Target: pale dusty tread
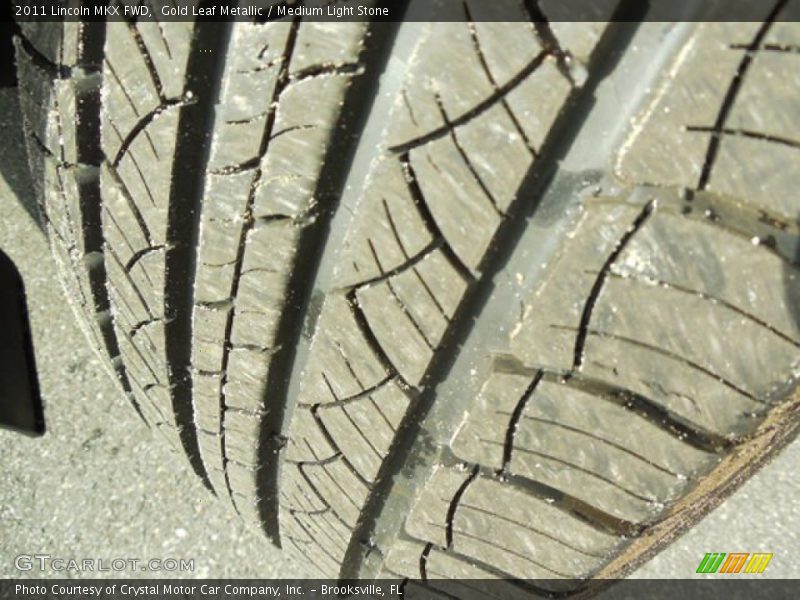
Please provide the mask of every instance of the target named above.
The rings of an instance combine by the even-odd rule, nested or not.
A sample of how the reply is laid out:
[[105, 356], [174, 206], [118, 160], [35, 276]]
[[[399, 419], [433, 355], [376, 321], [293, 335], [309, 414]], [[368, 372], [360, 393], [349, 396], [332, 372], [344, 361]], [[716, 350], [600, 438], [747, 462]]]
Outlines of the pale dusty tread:
[[[264, 387], [270, 372], [270, 356], [281, 351], [280, 322], [296, 254], [302, 251], [302, 230], [320, 214], [330, 210], [315, 197], [316, 185], [345, 92], [352, 78], [362, 69], [358, 62], [366, 23], [351, 23], [338, 29], [335, 46], [326, 42], [326, 24], [297, 22], [245, 25], [235, 28], [216, 117], [201, 218], [193, 326], [194, 404], [198, 427], [212, 433], [200, 437], [200, 448], [216, 493], [230, 498], [239, 512], [259, 523], [257, 469], [245, 476], [244, 488], [237, 490], [227, 471], [230, 459], [256, 468], [260, 460], [261, 423], [266, 413], [276, 410], [266, 397]], [[249, 499], [246, 506], [234, 499], [236, 490]], [[253, 98], [247, 105], [236, 99], [243, 97]], [[232, 413], [230, 409], [244, 409], [247, 413]], [[313, 110], [307, 103], [314, 98]]]
[[[388, 152], [374, 165], [358, 204], [359, 214], [341, 249], [333, 285], [319, 316], [289, 436], [282, 478], [293, 483], [293, 498], [318, 498], [353, 529], [366, 517], [361, 514], [410, 407], [425, 385], [425, 374], [455, 316], [460, 302], [480, 273], [481, 261], [529, 169], [546, 134], [565, 103], [573, 84], [559, 68], [563, 50], [529, 23], [434, 24], [420, 41], [401, 96], [397, 99], [384, 136]], [[358, 492], [356, 499], [340, 493], [329, 481], [322, 485], [297, 477], [295, 462], [310, 464], [332, 456]], [[502, 36], [517, 36], [528, 41], [514, 57], [514, 68], [500, 60]], [[320, 550], [340, 561], [350, 560], [355, 538], [346, 549], [319, 538]], [[285, 531], [295, 536], [299, 525], [294, 503], [283, 508], [281, 523]], [[351, 406], [361, 408], [358, 418], [345, 412]], [[358, 402], [340, 406], [346, 398], [359, 398]], [[388, 422], [384, 413], [390, 407], [394, 414]], [[484, 10], [475, 3], [467, 3], [472, 10]], [[325, 409], [331, 402], [340, 410]], [[330, 472], [330, 463], [320, 467]]]
[[[453, 571], [420, 572], [414, 554], [427, 566], [434, 548], [478, 565], [487, 562], [514, 577], [561, 577], [563, 573], [542, 573], [534, 552], [548, 548], [526, 534], [518, 551], [507, 512], [532, 509], [536, 515], [520, 521], [528, 526], [543, 514], [530, 496], [503, 503], [494, 489], [479, 495], [474, 484], [447, 515], [441, 507], [456, 500], [452, 488], [471, 468], [553, 488], [551, 507], [564, 507], [565, 493], [603, 512], [586, 516], [600, 526], [607, 515], [621, 519], [642, 532], [667, 514], [666, 510], [719, 464], [720, 457], [748, 437], [794, 385], [800, 354], [797, 347], [798, 321], [788, 302], [775, 301], [774, 280], [796, 277], [797, 227], [785, 223], [795, 217], [780, 204], [796, 174], [793, 144], [775, 143], [777, 121], [745, 122], [753, 114], [782, 116], [784, 105], [796, 108], [797, 97], [768, 96], [779, 66], [754, 48], [770, 41], [771, 23], [701, 24], [686, 58], [633, 128], [616, 165], [625, 182], [670, 186], [674, 189], [646, 188], [629, 200], [590, 198], [574, 220], [567, 238], [523, 304], [519, 321], [502, 343], [509, 354], [496, 357], [491, 372], [452, 439], [450, 459], [439, 466], [415, 498], [402, 535], [415, 539], [418, 547], [394, 546], [385, 564], [392, 572], [418, 578], [453, 577]], [[763, 181], [763, 172], [737, 184], [732, 156], [745, 141], [771, 145], [774, 150], [746, 154], [748, 165], [765, 160], [788, 181]], [[588, 577], [606, 565], [629, 540], [612, 534], [590, 556], [568, 562], [571, 577]], [[546, 521], [557, 530], [555, 543], [586, 543], [585, 533], [566, 534], [566, 525], [577, 520], [566, 511]], [[710, 78], [702, 68], [710, 47], [731, 70], [720, 69]], [[679, 125], [687, 114], [719, 125], [687, 131]], [[730, 48], [735, 35], [754, 39], [747, 48]], [[469, 493], [489, 505], [487, 512], [475, 511]], [[693, 94], [686, 89], [710, 84], [715, 93]], [[741, 99], [730, 89], [735, 78]], [[523, 396], [538, 377], [532, 395]], [[677, 161], [663, 161], [664, 156], [681, 156]]]
[[[109, 292], [117, 334], [123, 349], [123, 361], [135, 375], [140, 402], [159, 415], [164, 426], [158, 428], [171, 437], [173, 446], [181, 450], [180, 429], [186, 426], [175, 415], [169, 367], [165, 358], [166, 312], [164, 295], [167, 236], [165, 216], [169, 200], [170, 156], [174, 155], [184, 73], [188, 56], [188, 44], [193, 28], [191, 23], [164, 23], [164, 34], [175, 48], [184, 48], [167, 63], [153, 64], [151, 47], [156, 42], [149, 33], [154, 24], [114, 22], [106, 24], [106, 39], [113, 38], [114, 43], [107, 43], [102, 64], [102, 143], [101, 190], [103, 201], [103, 228]], [[165, 89], [162, 81], [170, 81], [170, 89]]]
[[[230, 24], [154, 23], [23, 25], [17, 44], [23, 114], [41, 216], [66, 289], [89, 338], [145, 421], [187, 455], [200, 478], [242, 516], [324, 576], [399, 576], [411, 596], [523, 598], [563, 590], [606, 569], [754, 436], [795, 387], [800, 361], [800, 320], [790, 301], [775, 301], [776, 280], [797, 293], [799, 233], [794, 196], [800, 157], [797, 80], [778, 76], [797, 61], [798, 26], [779, 19], [789, 0], [764, 7], [764, 22], [696, 24], [642, 104], [609, 165], [612, 193], [584, 197], [536, 282], [519, 282], [518, 306], [500, 307], [471, 302], [493, 284], [486, 275], [519, 251], [508, 222], [537, 212], [537, 177], [559, 167], [557, 132], [580, 111], [582, 85], [606, 64], [613, 30], [601, 22], [542, 22], [554, 3], [520, 2], [518, 22], [489, 22], [497, 4], [467, 0], [462, 7], [467, 23], [432, 23], [421, 29], [361, 189], [346, 193], [353, 204], [339, 202], [384, 59], [372, 57], [383, 43], [365, 23], [328, 24], [305, 21]], [[505, 311], [510, 326], [482, 342], [488, 367], [470, 374], [475, 392], [446, 417], [447, 442], [405, 457], [403, 451], [429, 444], [425, 404], [436, 402], [459, 336], [489, 312]], [[505, 580], [491, 587], [480, 581], [437, 582], [454, 578]], [[618, 2], [610, 0], [598, 8], [608, 18]], [[347, 228], [329, 236], [329, 222]]]

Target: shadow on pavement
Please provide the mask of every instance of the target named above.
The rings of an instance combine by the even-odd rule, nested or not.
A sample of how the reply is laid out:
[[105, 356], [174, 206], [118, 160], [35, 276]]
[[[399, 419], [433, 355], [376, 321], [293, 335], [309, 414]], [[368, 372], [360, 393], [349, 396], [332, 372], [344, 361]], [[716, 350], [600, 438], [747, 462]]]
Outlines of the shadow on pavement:
[[[0, 131], [4, 132], [3, 138], [0, 142], [0, 174], [6, 181], [16, 197], [16, 201], [20, 202], [33, 220], [41, 227], [35, 202], [35, 195], [29, 168], [25, 143], [22, 128], [22, 116], [19, 104], [18, 93], [18, 87], [0, 87]], [[14, 201], [14, 199], [2, 198], [0, 202]]]

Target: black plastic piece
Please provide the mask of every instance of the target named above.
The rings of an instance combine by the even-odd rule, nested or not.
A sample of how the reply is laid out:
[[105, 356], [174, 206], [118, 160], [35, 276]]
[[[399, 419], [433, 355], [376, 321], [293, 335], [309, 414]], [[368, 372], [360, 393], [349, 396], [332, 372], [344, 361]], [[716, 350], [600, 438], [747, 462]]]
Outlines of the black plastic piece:
[[0, 87], [9, 87], [17, 85], [17, 75], [14, 62], [14, 51], [12, 39], [15, 31], [15, 24], [12, 19], [12, 11], [13, 3], [9, 2], [2, 2], [0, 8]]
[[0, 426], [12, 429], [32, 435], [42, 435], [45, 430], [43, 408], [37, 376], [23, 282], [18, 270], [9, 257], [0, 250]]

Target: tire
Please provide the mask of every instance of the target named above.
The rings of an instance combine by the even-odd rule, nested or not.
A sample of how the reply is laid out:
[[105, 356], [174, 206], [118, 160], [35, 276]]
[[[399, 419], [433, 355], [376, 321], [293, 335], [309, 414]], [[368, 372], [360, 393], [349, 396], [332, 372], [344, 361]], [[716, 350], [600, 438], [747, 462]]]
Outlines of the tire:
[[515, 22], [493, 22], [487, 3], [467, 1], [467, 22], [385, 24], [312, 22], [23, 24], [15, 44], [29, 153], [43, 219], [66, 289], [88, 337], [143, 420], [187, 456], [196, 473], [221, 500], [323, 576], [349, 578], [400, 577], [425, 596], [444, 585], [437, 579], [507, 578], [508, 594], [546, 591], [625, 575], [701, 517], [797, 433], [799, 360], [797, 187], [800, 183], [800, 81], [794, 76], [799, 26], [784, 16], [785, 1], [764, 8], [759, 23], [640, 23], [637, 1], [609, 7], [617, 22], [546, 23], [536, 11]]

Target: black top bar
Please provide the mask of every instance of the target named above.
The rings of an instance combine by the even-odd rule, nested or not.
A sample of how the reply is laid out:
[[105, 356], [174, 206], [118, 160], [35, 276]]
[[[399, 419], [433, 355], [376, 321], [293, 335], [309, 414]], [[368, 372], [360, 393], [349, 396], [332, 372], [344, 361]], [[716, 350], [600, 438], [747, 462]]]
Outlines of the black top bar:
[[[406, 2], [394, 0], [269, 0], [10, 0], [12, 17], [19, 22], [52, 21], [192, 21], [199, 20], [222, 21], [275, 21], [300, 17], [305, 20], [329, 22], [356, 21], [383, 21], [464, 22], [468, 11], [474, 21], [487, 22], [532, 21], [530, 5], [536, 5], [537, 13], [552, 22], [609, 21], [629, 21], [629, 15], [616, 10], [619, 0], [420, 0], [413, 11], [405, 12]], [[644, 20], [684, 22], [707, 21], [762, 21], [775, 5], [774, 0], [641, 0], [644, 10], [635, 12], [645, 14]], [[777, 21], [800, 21], [800, 3], [790, 3], [778, 15]]]

